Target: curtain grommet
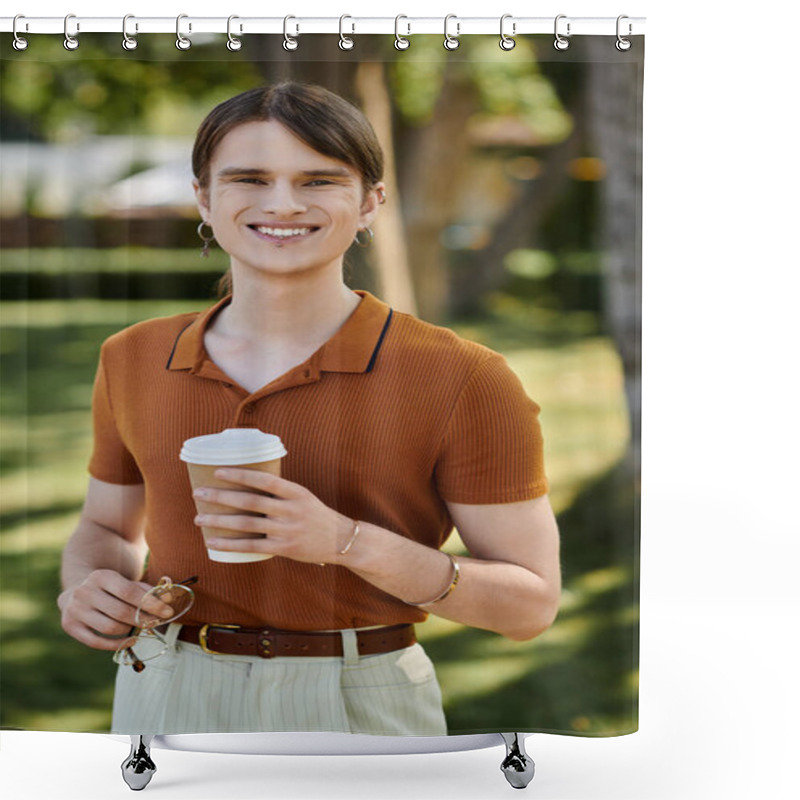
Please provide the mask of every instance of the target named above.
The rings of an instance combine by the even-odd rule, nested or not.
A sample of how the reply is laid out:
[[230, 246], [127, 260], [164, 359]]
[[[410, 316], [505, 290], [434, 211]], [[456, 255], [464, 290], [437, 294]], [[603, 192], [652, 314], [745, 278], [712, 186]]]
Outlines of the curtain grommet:
[[[339, 40], [338, 45], [341, 50], [348, 51], [353, 49], [355, 43], [353, 39], [344, 35], [343, 30], [344, 19], [353, 19], [351, 15], [345, 14], [340, 17], [339, 24]], [[355, 32], [355, 24], [353, 23], [351, 27], [351, 34]]]
[[[406, 51], [410, 46], [410, 40], [404, 37], [399, 34], [399, 21], [402, 19], [407, 19], [407, 15], [397, 15], [395, 18], [395, 38], [394, 47], [400, 51]], [[410, 25], [407, 25], [409, 29], [407, 35], [410, 35]]]
[[570, 45], [569, 36], [571, 36], [571, 25], [569, 21], [567, 22], [566, 29], [566, 36], [559, 33], [559, 21], [562, 19], [567, 19], [567, 15], [560, 14], [555, 17], [554, 28], [554, 48], [559, 51], [564, 51], [568, 49]]
[[[500, 24], [500, 37], [499, 46], [502, 50], [507, 51], [514, 49], [516, 43], [514, 39], [506, 35], [504, 31], [504, 24], [506, 19], [510, 18], [514, 15], [509, 14], [505, 14], [501, 17]], [[512, 34], [516, 34], [515, 26], [515, 22], [512, 21]]]
[[[283, 42], [283, 48], [288, 51], [295, 51], [298, 47], [299, 44], [297, 38], [290, 36], [287, 29], [289, 20], [296, 20], [295, 15], [288, 15], [284, 17], [283, 30], [284, 41]], [[295, 37], [299, 32], [299, 25], [296, 24], [296, 28]]]
[[[29, 42], [23, 37], [19, 36], [17, 29], [18, 20], [27, 18], [23, 15], [19, 14], [14, 16], [12, 25], [13, 39], [12, 45], [15, 50], [20, 51], [27, 49]], [[28, 27], [27, 22], [25, 25], [26, 31]]]
[[[226, 46], [229, 51], [234, 52], [239, 51], [242, 47], [242, 40], [232, 35], [231, 26], [232, 21], [240, 18], [236, 15], [232, 15], [228, 17], [227, 26], [227, 41]], [[242, 31], [242, 27], [240, 24], [240, 35]]]
[[[630, 40], [622, 36], [621, 31], [621, 20], [630, 18], [626, 15], [621, 15], [617, 18], [616, 25], [616, 31], [617, 41], [615, 42], [615, 46], [618, 51], [623, 52], [629, 51], [632, 45]], [[632, 25], [629, 21], [628, 26], [628, 36], [632, 35]]]
[[[459, 47], [460, 41], [458, 37], [460, 34], [460, 22], [455, 14], [449, 14], [445, 17], [444, 24], [444, 38], [443, 45], [446, 50], [453, 51]], [[448, 31], [448, 23], [450, 19], [456, 19], [456, 35], [454, 36], [450, 35]]]
[[[77, 36], [70, 35], [68, 28], [70, 19], [76, 18], [76, 14], [67, 14], [64, 19], [64, 40], [63, 45], [66, 50], [73, 51], [79, 47], [79, 42]], [[76, 23], [76, 35], [80, 29], [79, 23]]]
[[[127, 25], [129, 19], [135, 19], [134, 15], [130, 14], [126, 14], [123, 18], [122, 27], [122, 33], [123, 37], [121, 45], [126, 51], [131, 51], [136, 49], [138, 45], [138, 41], [135, 37], [128, 34]], [[138, 23], [134, 23], [134, 30], [138, 32]]]
[[[181, 20], [189, 17], [187, 14], [180, 14], [176, 19], [176, 48], [182, 51], [188, 50], [191, 46], [191, 40], [183, 35], [180, 30]], [[191, 32], [191, 22], [189, 25], [189, 32]]]

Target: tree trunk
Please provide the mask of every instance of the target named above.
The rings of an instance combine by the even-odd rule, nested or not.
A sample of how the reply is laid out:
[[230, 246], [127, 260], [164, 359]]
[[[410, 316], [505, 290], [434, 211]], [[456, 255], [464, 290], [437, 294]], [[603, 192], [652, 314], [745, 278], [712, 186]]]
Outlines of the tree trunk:
[[406, 149], [414, 155], [406, 165], [402, 188], [412, 272], [421, 317], [432, 322], [440, 322], [449, 308], [449, 285], [446, 252], [441, 241], [442, 232], [452, 221], [461, 181], [467, 177], [464, 167], [471, 147], [465, 132], [468, 120], [478, 107], [475, 85], [466, 77], [455, 79], [452, 70], [445, 66], [444, 79], [433, 113], [433, 122], [408, 134], [413, 138], [413, 147]]
[[634, 61], [610, 63], [607, 57], [608, 38], [592, 37], [586, 43], [592, 56], [589, 72], [588, 113], [596, 152], [604, 160], [606, 167], [603, 196], [602, 236], [604, 309], [607, 322], [623, 361], [626, 393], [631, 421], [631, 443], [630, 458], [638, 470], [640, 449], [641, 385], [641, 165], [642, 141], [641, 116], [641, 64]]
[[386, 184], [386, 202], [380, 210], [374, 224], [375, 238], [373, 243], [372, 262], [377, 273], [382, 299], [398, 310], [416, 315], [417, 307], [406, 245], [406, 238], [398, 193], [393, 135], [391, 102], [386, 85], [384, 64], [380, 61], [365, 61], [358, 65], [355, 81], [363, 111], [370, 121], [383, 148], [385, 159], [384, 179]]

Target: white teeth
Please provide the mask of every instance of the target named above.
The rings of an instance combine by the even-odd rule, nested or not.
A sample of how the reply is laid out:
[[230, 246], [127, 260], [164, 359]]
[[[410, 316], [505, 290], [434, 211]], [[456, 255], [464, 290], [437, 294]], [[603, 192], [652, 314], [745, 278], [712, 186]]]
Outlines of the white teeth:
[[256, 226], [256, 230], [262, 234], [275, 237], [286, 238], [293, 236], [308, 234], [312, 229], [307, 227], [301, 228], [288, 229], [284, 228], [272, 228], [264, 226]]

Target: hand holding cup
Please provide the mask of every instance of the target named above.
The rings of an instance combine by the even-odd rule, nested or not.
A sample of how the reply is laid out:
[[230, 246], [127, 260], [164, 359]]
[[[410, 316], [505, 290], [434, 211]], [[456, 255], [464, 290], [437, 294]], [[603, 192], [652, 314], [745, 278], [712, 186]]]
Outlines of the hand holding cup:
[[[180, 457], [187, 465], [193, 490], [203, 487], [242, 491], [242, 487], [219, 479], [214, 474], [219, 467], [233, 466], [244, 469], [251, 469], [280, 476], [281, 460], [287, 453], [279, 437], [253, 428], [225, 429], [220, 433], [191, 438], [184, 442]], [[269, 554], [226, 551], [209, 548], [208, 553], [210, 560], [229, 563], [242, 563], [265, 560], [273, 557]], [[249, 512], [217, 504], [195, 497], [197, 511], [201, 514], [223, 515], [230, 514], [259, 516], [258, 512]], [[202, 530], [205, 541], [214, 538], [264, 538], [263, 534], [253, 533], [247, 534], [237, 533], [224, 528], [203, 526]]]

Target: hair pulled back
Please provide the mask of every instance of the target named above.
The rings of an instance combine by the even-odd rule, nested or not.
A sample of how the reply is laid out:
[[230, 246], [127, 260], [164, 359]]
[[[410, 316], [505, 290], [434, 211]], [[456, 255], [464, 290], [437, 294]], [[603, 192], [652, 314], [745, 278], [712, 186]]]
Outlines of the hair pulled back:
[[210, 164], [217, 147], [226, 134], [239, 125], [254, 121], [277, 121], [317, 152], [345, 163], [358, 171], [366, 191], [383, 178], [384, 160], [383, 153], [372, 126], [360, 110], [340, 96], [320, 86], [289, 81], [270, 86], [259, 87], [237, 95], [216, 106], [201, 123], [196, 136], [192, 156], [193, 172], [201, 188], [208, 188]]

